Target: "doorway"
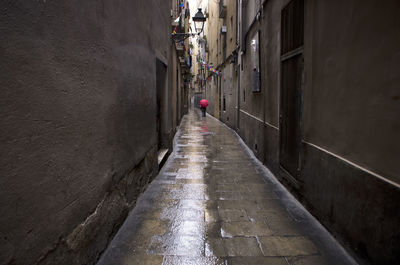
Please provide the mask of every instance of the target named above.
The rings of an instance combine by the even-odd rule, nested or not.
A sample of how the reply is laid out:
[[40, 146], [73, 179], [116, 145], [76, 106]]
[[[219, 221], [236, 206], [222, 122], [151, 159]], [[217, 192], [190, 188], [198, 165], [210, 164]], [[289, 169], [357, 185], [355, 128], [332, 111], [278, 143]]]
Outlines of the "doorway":
[[163, 139], [163, 122], [165, 122], [165, 114], [168, 113], [167, 110], [168, 106], [165, 102], [167, 94], [166, 88], [167, 68], [163, 62], [156, 58], [156, 92], [157, 108], [156, 117], [157, 121], [156, 125], [158, 138], [158, 148], [159, 150], [168, 146], [166, 139]]
[[282, 10], [281, 17], [281, 81], [280, 104], [280, 140], [279, 157], [280, 165], [293, 177], [297, 180], [299, 175], [301, 143], [301, 105], [304, 63], [303, 49], [304, 39], [304, 0], [293, 0]]

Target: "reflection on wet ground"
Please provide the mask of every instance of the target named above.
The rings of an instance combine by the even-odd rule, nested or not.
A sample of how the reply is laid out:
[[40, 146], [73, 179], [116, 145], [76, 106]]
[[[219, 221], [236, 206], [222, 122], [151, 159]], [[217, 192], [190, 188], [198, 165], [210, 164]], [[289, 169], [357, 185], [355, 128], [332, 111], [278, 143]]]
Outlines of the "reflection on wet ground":
[[98, 263], [100, 265], [122, 264], [126, 265], [137, 264], [177, 265], [250, 264], [296, 265], [305, 264], [315, 265], [334, 264], [354, 264], [352, 260], [319, 224], [315, 222], [269, 174], [266, 169], [251, 157], [234, 133], [221, 123], [209, 116], [202, 119], [199, 110], [192, 110], [183, 120], [175, 142], [174, 151], [159, 175], [141, 197], [136, 206]]

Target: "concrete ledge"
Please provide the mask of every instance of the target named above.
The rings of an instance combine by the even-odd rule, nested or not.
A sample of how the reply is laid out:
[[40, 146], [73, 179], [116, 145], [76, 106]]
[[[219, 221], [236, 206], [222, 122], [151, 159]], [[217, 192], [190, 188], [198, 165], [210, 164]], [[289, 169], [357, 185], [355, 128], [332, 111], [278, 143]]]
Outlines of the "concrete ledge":
[[169, 155], [169, 150], [167, 149], [160, 149], [158, 152], [158, 167], [160, 170], [165, 163]]
[[137, 198], [147, 187], [157, 174], [157, 150], [154, 145], [147, 153], [143, 159], [131, 170], [123, 176], [113, 178], [109, 185], [108, 190], [101, 201], [90, 215], [81, 223], [73, 229], [70, 234], [61, 238], [45, 251], [41, 256], [34, 264], [42, 265], [59, 264], [94, 264], [99, 259], [100, 255], [104, 250], [112, 239], [126, 218], [129, 211], [135, 206]]
[[364, 259], [374, 264], [400, 264], [400, 231], [398, 227], [400, 223], [400, 190], [396, 187], [348, 163], [310, 145], [303, 143], [302, 176], [303, 188], [299, 191], [302, 195], [304, 202], [312, 213], [332, 232], [349, 243], [351, 248]]

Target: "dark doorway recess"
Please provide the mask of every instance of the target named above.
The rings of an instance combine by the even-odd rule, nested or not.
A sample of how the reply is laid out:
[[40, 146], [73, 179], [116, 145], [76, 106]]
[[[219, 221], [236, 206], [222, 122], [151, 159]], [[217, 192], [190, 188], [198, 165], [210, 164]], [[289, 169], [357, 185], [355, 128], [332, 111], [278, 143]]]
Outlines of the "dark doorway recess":
[[161, 61], [158, 59], [156, 59], [156, 81], [157, 103], [157, 123], [158, 145], [158, 149], [164, 148], [163, 143], [163, 131], [162, 127], [163, 121], [163, 109], [167, 109], [163, 101], [165, 97], [166, 83], [167, 72], [167, 68], [165, 64]]
[[170, 152], [169, 149], [169, 145], [170, 139], [166, 128], [166, 124], [168, 121], [167, 113], [169, 108], [168, 104], [166, 100], [168, 98], [167, 75], [167, 66], [160, 60], [156, 58], [156, 90], [157, 110], [156, 114], [157, 120], [156, 126], [157, 130], [158, 142], [158, 161], [159, 169], [163, 166]]
[[281, 166], [291, 175], [298, 180], [300, 150], [301, 148], [301, 132], [300, 128], [301, 120], [301, 99], [303, 79], [303, 66], [304, 20], [304, 0], [293, 0], [282, 10], [281, 19], [281, 81], [280, 104], [280, 153], [279, 157]]

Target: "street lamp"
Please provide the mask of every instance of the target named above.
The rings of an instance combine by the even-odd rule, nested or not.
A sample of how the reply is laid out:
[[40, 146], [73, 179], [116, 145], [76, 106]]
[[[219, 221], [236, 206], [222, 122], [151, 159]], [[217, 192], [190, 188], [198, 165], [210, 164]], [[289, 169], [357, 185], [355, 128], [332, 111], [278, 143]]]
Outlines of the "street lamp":
[[206, 20], [206, 18], [202, 12], [200, 7], [198, 10], [198, 11], [192, 19], [195, 25], [195, 33], [172, 33], [172, 40], [176, 42], [180, 42], [188, 38], [189, 37], [199, 35], [201, 34], [204, 28], [204, 24]]
[[196, 33], [197, 31], [199, 36], [201, 32], [202, 32], [204, 28], [204, 24], [206, 20], [206, 18], [202, 12], [202, 10], [203, 9], [199, 8], [197, 13], [196, 14], [192, 19], [195, 25], [195, 26]]

